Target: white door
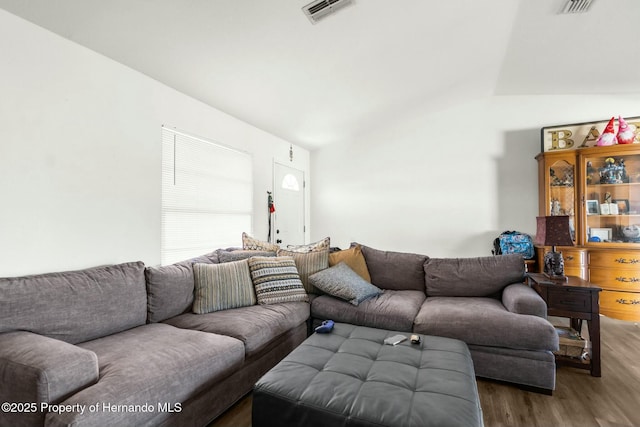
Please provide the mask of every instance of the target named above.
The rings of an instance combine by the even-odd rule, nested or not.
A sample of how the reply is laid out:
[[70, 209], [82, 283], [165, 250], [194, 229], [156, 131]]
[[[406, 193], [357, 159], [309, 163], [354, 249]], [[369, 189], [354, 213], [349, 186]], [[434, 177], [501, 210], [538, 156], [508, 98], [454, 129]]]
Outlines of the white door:
[[273, 231], [273, 236], [275, 236], [275, 242], [285, 249], [287, 245], [300, 245], [305, 243], [304, 206], [304, 192], [305, 188], [303, 171], [278, 163], [274, 163], [274, 201], [275, 209]]

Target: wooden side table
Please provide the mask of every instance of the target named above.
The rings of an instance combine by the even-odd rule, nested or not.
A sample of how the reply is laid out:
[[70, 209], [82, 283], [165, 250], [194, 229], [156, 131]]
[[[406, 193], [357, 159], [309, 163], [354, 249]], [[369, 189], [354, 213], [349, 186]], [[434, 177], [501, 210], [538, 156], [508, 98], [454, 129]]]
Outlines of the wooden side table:
[[528, 283], [546, 302], [549, 316], [565, 317], [570, 319], [571, 327], [580, 332], [582, 328], [582, 321], [586, 319], [591, 346], [591, 358], [590, 363], [586, 364], [569, 357], [556, 356], [556, 362], [583, 369], [589, 369], [593, 377], [601, 377], [601, 358], [599, 304], [599, 294], [601, 288], [579, 277], [569, 276], [567, 282], [549, 280], [544, 274], [536, 273], [528, 273]]

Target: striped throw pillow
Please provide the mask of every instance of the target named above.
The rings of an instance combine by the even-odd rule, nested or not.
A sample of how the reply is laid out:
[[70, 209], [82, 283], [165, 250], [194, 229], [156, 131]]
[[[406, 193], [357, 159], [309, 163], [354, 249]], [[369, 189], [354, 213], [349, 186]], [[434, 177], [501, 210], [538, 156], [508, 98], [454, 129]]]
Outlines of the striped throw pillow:
[[309, 276], [329, 267], [329, 248], [318, 251], [305, 253], [288, 251], [282, 249], [278, 251], [278, 256], [288, 256], [293, 258], [302, 282], [303, 286], [307, 293], [318, 294], [324, 293], [312, 285], [309, 281]]
[[258, 304], [270, 304], [288, 302], [297, 302], [299, 301], [308, 302], [308, 296], [303, 287], [296, 266], [295, 261], [290, 257], [253, 257], [248, 260], [251, 277], [254, 286]]
[[247, 260], [218, 264], [203, 264], [197, 263], [193, 265], [195, 289], [193, 313], [200, 314], [253, 305], [256, 305], [256, 298]]

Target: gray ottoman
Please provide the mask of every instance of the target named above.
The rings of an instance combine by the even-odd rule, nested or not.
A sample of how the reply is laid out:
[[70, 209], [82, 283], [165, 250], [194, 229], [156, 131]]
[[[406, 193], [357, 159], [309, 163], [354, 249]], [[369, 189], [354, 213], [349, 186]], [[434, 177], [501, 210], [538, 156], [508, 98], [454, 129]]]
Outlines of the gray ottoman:
[[384, 345], [382, 340], [398, 333], [389, 331], [345, 324], [336, 324], [333, 332], [326, 334], [314, 334], [259, 380], [254, 387], [252, 421], [254, 427], [295, 426], [438, 426], [482, 426], [483, 422], [472, 360], [466, 344], [456, 339], [423, 335], [421, 343], [416, 345], [407, 340], [395, 346]]

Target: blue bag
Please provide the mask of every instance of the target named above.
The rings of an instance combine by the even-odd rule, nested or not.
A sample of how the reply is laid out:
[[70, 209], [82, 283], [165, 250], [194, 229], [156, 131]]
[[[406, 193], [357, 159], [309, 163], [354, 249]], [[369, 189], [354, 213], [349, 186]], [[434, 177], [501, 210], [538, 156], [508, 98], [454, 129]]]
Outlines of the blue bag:
[[526, 259], [531, 259], [535, 257], [535, 251], [532, 237], [530, 235], [516, 231], [505, 231], [496, 238], [493, 243], [494, 248], [491, 252], [495, 255], [519, 253]]

